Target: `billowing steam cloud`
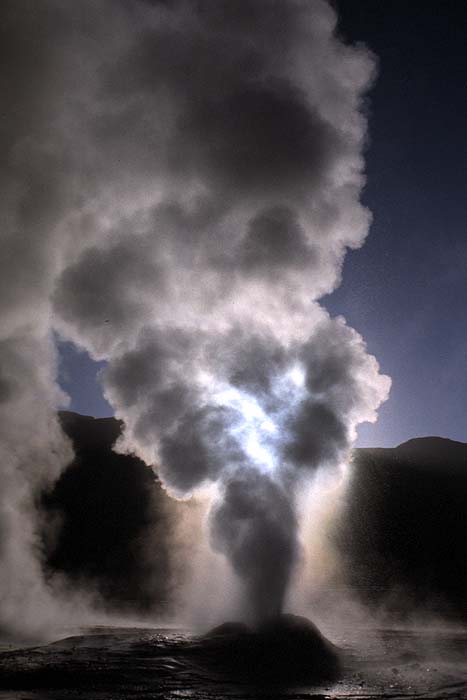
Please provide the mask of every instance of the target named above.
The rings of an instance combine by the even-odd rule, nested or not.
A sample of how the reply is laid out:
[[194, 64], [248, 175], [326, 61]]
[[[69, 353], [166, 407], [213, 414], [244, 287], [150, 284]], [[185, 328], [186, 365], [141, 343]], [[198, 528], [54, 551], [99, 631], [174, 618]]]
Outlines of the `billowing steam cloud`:
[[[53, 328], [109, 364], [102, 377], [106, 395], [127, 428], [120, 448], [134, 451], [156, 467], [170, 493], [184, 497], [213, 481], [218, 495], [209, 520], [213, 547], [225, 553], [246, 587], [251, 614], [259, 619], [280, 610], [299, 550], [295, 495], [303, 480], [316, 468], [345, 461], [359, 422], [375, 420], [377, 407], [387, 398], [389, 383], [361, 339], [341, 318], [331, 319], [316, 300], [336, 287], [346, 249], [359, 247], [367, 236], [369, 215], [359, 202], [366, 125], [361, 100], [373, 77], [374, 63], [366, 49], [349, 47], [336, 36], [336, 14], [324, 0], [192, 0], [59, 3], [51, 0], [39, 9], [27, 0], [7, 4], [7, 37], [14, 83], [14, 113], [1, 138], [11, 146], [4, 221], [7, 259], [2, 280], [8, 290], [2, 299], [8, 319], [5, 341], [15, 361], [0, 385], [2, 401], [11, 423], [21, 414], [25, 433], [34, 432], [47, 452], [52, 450], [48, 430], [38, 430], [36, 420], [46, 401], [38, 389], [53, 393], [46, 333]], [[17, 377], [28, 383], [24, 407], [14, 405]], [[53, 465], [45, 475], [35, 465], [33, 478], [42, 484], [57, 475]], [[7, 457], [7, 473], [27, 475]], [[41, 345], [33, 359], [25, 357], [31, 342]], [[20, 275], [14, 275], [11, 259], [19, 263]]]
[[54, 243], [58, 224], [66, 213], [68, 183], [62, 183], [62, 173], [67, 157], [65, 146], [57, 147], [58, 129], [54, 137], [54, 125], [49, 103], [55, 88], [59, 91], [63, 76], [54, 59], [60, 48], [59, 35], [47, 12], [32, 12], [32, 2], [3, 5], [0, 37], [3, 70], [0, 80], [3, 107], [0, 127], [0, 142], [3, 155], [0, 167], [1, 198], [0, 313], [0, 462], [1, 477], [0, 498], [0, 631], [39, 628], [49, 619], [53, 601], [41, 576], [35, 499], [42, 488], [53, 482], [72, 454], [57, 424], [55, 407], [62, 398], [54, 382], [54, 352], [50, 337], [49, 300], [57, 265]]

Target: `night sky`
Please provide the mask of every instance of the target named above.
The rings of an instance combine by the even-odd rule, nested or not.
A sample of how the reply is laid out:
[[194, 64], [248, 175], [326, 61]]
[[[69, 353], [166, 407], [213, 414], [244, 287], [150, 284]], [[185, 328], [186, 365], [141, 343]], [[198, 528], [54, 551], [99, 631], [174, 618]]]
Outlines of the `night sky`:
[[[467, 6], [462, 2], [418, 3], [343, 0], [338, 3], [341, 33], [348, 41], [365, 43], [379, 58], [378, 78], [369, 96], [370, 135], [366, 157], [367, 185], [362, 198], [375, 217], [364, 247], [348, 253], [344, 263], [342, 285], [322, 301], [332, 315], [342, 314], [364, 337], [370, 352], [376, 356], [383, 372], [393, 377], [390, 400], [380, 408], [378, 423], [360, 425], [358, 445], [393, 446], [414, 436], [435, 435], [466, 441], [467, 382], [465, 368], [466, 323], [465, 318], [467, 240], [465, 236], [467, 145], [464, 133], [467, 115], [467, 52], [465, 46]], [[91, 361], [85, 352], [76, 352], [71, 343], [60, 343], [60, 384], [71, 395], [71, 410], [98, 416], [112, 415], [112, 409], [103, 397], [95, 375], [104, 364]]]

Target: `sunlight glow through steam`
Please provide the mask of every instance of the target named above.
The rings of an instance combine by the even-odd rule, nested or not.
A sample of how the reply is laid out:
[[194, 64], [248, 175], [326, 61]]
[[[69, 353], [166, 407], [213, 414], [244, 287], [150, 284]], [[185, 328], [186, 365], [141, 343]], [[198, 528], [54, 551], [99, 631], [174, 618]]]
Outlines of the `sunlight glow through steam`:
[[274, 471], [277, 463], [274, 447], [274, 440], [278, 438], [279, 429], [276, 423], [269, 417], [255, 397], [234, 387], [229, 387], [219, 392], [215, 397], [218, 404], [228, 407], [234, 410], [236, 418], [231, 428], [232, 435], [238, 440], [256, 467], [262, 471]]
[[298, 364], [294, 364], [286, 370], [283, 374], [276, 377], [273, 383], [272, 392], [276, 398], [280, 399], [279, 404], [280, 408], [270, 415], [259, 399], [251, 394], [236, 387], [229, 385], [223, 387], [214, 395], [214, 399], [217, 404], [232, 409], [235, 417], [231, 426], [231, 433], [238, 441], [252, 461], [253, 465], [261, 471], [274, 473], [278, 465], [278, 445], [284, 433], [284, 424], [291, 413], [295, 410], [303, 395], [305, 382], [305, 370]]

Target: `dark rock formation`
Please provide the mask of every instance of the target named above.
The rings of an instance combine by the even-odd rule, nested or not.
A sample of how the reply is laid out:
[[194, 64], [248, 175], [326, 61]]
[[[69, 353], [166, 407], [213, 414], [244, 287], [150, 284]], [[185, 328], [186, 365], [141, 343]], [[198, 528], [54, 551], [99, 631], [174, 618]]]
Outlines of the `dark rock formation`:
[[50, 527], [44, 528], [44, 546], [46, 553], [46, 567], [50, 573], [63, 573], [74, 583], [97, 591], [108, 608], [140, 612], [166, 609], [171, 579], [171, 564], [169, 546], [169, 532], [173, 525], [172, 516], [175, 506], [162, 489], [153, 471], [135, 456], [113, 453], [112, 448], [121, 431], [121, 423], [114, 418], [97, 419], [68, 412], [61, 412], [60, 417], [63, 428], [74, 444], [75, 458], [61, 476], [51, 492], [43, 496], [43, 506], [55, 525], [50, 536]]
[[264, 684], [273, 683], [285, 684], [301, 682], [309, 683], [332, 679], [339, 675], [339, 663], [338, 650], [319, 631], [308, 619], [288, 614], [284, 614], [270, 619], [254, 630], [240, 623], [226, 623], [212, 630], [200, 640], [195, 652], [213, 668], [222, 670], [250, 682]]
[[419, 609], [467, 620], [467, 456], [467, 444], [435, 437], [412, 439], [393, 449], [355, 449], [351, 475], [343, 509], [333, 538], [344, 563], [342, 570], [357, 596], [368, 605], [400, 616], [411, 615]]
[[[467, 444], [434, 437], [411, 440], [393, 449], [355, 449], [348, 487], [334, 531], [329, 533], [341, 559], [345, 582], [362, 602], [380, 611], [382, 605], [392, 614], [405, 616], [420, 608], [467, 621]], [[182, 506], [168, 497], [162, 489], [153, 471], [135, 457], [115, 454], [111, 448], [121, 431], [121, 423], [114, 418], [96, 419], [63, 411], [60, 416], [65, 431], [72, 439], [76, 456], [49, 494], [44, 495], [42, 505], [55, 527], [44, 527], [44, 549], [47, 571], [64, 573], [76, 583], [88, 585], [100, 592], [110, 608], [142, 612], [153, 610], [165, 611], [173, 582], [170, 534]]]

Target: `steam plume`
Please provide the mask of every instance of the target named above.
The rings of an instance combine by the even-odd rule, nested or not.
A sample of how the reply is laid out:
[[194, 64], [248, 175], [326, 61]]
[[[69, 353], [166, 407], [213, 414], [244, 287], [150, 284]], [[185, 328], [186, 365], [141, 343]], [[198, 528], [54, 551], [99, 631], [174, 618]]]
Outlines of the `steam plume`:
[[[337, 286], [346, 249], [361, 246], [367, 234], [370, 216], [358, 200], [364, 182], [362, 153], [366, 129], [361, 100], [374, 75], [374, 61], [366, 49], [346, 46], [336, 34], [336, 12], [323, 0], [207, 0], [83, 2], [78, 5], [50, 1], [33, 15], [44, 28], [36, 50], [50, 56], [38, 80], [40, 94], [26, 98], [40, 103], [39, 124], [12, 120], [14, 177], [7, 180], [11, 194], [4, 219], [21, 234], [6, 246], [24, 261], [23, 306], [12, 293], [6, 309], [13, 319], [10, 342], [21, 320], [35, 340], [53, 328], [109, 365], [102, 376], [106, 396], [127, 426], [120, 448], [133, 451], [157, 468], [169, 493], [185, 498], [210, 481], [216, 484], [218, 496], [210, 518], [212, 546], [224, 552], [245, 584], [252, 615], [259, 619], [281, 609], [299, 547], [294, 500], [297, 489], [312, 470], [345, 461], [359, 422], [376, 420], [376, 409], [387, 396], [390, 384], [360, 338], [341, 318], [331, 319], [317, 300]], [[28, 36], [31, 5], [25, 0], [6, 9], [18, 35]], [[24, 75], [37, 70], [38, 59], [28, 48]], [[49, 435], [42, 435], [42, 445], [50, 451]], [[33, 303], [40, 316], [27, 312]], [[42, 364], [50, 369], [50, 354]], [[28, 253], [33, 241], [37, 255]]]

